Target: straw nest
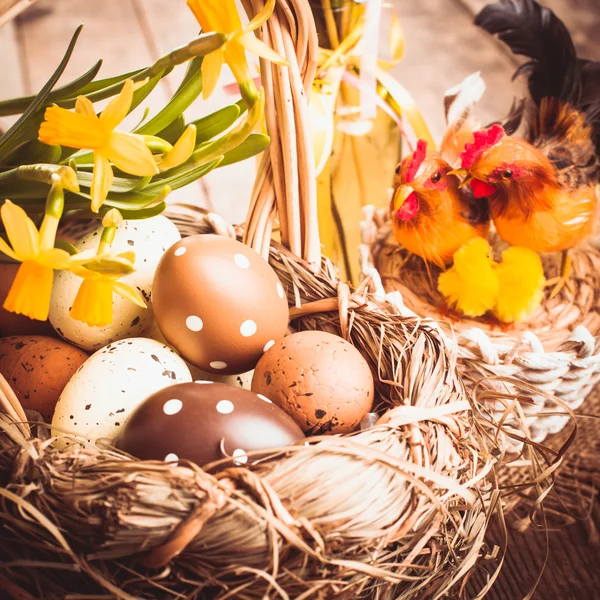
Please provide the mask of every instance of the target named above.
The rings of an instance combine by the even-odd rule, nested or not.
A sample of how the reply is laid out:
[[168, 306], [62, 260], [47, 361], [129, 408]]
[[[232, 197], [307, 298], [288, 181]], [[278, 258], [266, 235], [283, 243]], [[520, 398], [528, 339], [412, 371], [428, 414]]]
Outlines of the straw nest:
[[[517, 393], [519, 388], [504, 380], [500, 385], [494, 378], [509, 378], [532, 385], [541, 393], [532, 393], [522, 406], [533, 439], [539, 442], [563, 429], [571, 417], [569, 412], [578, 410], [600, 379], [600, 344], [598, 336], [600, 329], [600, 248], [592, 241], [572, 251], [573, 272], [572, 283], [573, 293], [563, 292], [553, 299], [547, 295], [541, 307], [524, 322], [507, 327], [488, 319], [467, 319], [448, 312], [436, 284], [440, 269], [425, 264], [420, 258], [409, 254], [396, 243], [391, 234], [387, 211], [377, 211], [369, 206], [364, 213], [363, 231], [366, 272], [376, 272], [384, 290], [399, 292], [406, 307], [418, 315], [435, 319], [453, 329], [458, 345], [458, 367], [467, 385], [471, 388], [486, 377], [492, 389]], [[550, 278], [559, 274], [560, 259], [558, 255], [543, 256], [546, 275]], [[496, 239], [494, 247], [501, 246]]]
[[[366, 286], [353, 293], [337, 279], [332, 265], [324, 258], [320, 274], [314, 274], [303, 261], [281, 247], [271, 247], [270, 262], [287, 284], [295, 325], [299, 328], [319, 328], [343, 335], [360, 349], [376, 375], [380, 414], [386, 413], [386, 422], [349, 436], [324, 436], [278, 451], [247, 468], [220, 469], [218, 463], [202, 469], [187, 462], [178, 466], [134, 460], [107, 447], [87, 445], [69, 451], [56, 449], [43, 426], [29, 428], [19, 423], [25, 416], [6, 383], [1, 381], [3, 406], [8, 413], [0, 418], [0, 586], [13, 598], [198, 598], [376, 598], [381, 599], [438, 598], [458, 591], [483, 555], [496, 556], [483, 543], [488, 520], [501, 508], [494, 473], [499, 454], [494, 450], [492, 426], [469, 399], [455, 370], [455, 357], [434, 327], [415, 317], [402, 317], [393, 304], [375, 300]], [[214, 231], [233, 236], [234, 230], [212, 215], [202, 220], [177, 218], [182, 232]]]

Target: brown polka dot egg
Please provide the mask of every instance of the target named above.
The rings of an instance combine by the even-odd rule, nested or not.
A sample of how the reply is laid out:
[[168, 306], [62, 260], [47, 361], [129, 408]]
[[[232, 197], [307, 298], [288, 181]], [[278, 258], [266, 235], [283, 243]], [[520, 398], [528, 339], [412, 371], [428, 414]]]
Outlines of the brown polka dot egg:
[[374, 397], [374, 382], [368, 363], [354, 346], [339, 336], [320, 331], [302, 331], [288, 336], [270, 348], [255, 367], [251, 388], [255, 392], [267, 396], [293, 418], [308, 436], [330, 433], [348, 433], [358, 428], [363, 417], [371, 410]]
[[173, 245], [165, 254], [158, 265], [153, 284], [152, 303], [157, 323], [166, 340], [177, 349], [186, 360], [204, 371], [222, 374], [236, 374], [251, 370], [266, 350], [286, 334], [289, 314], [284, 288], [270, 265], [252, 249], [233, 239], [214, 235], [199, 235], [189, 237]]
[[187, 459], [201, 466], [229, 457], [238, 465], [250, 463], [250, 452], [285, 447], [303, 439], [303, 433], [290, 417], [266, 398], [235, 386], [207, 381], [173, 385], [155, 393], [146, 399], [130, 416], [116, 443], [118, 448], [140, 459], [172, 462]]

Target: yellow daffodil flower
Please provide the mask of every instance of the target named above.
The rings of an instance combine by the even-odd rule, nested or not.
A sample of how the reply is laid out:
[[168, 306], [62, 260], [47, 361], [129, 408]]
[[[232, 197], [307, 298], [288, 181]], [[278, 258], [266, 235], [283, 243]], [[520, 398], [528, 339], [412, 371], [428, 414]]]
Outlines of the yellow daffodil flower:
[[[147, 307], [139, 292], [133, 287], [117, 280], [125, 273], [118, 267], [112, 272], [107, 268], [101, 272], [78, 266], [72, 266], [69, 270], [83, 279], [70, 311], [70, 316], [92, 327], [96, 326], [101, 327], [112, 323], [113, 292], [129, 300], [143, 308]], [[132, 253], [124, 253], [116, 256], [124, 261], [130, 262], [132, 268], [135, 257]], [[103, 257], [99, 255], [97, 260], [102, 261]]]
[[58, 217], [47, 212], [39, 231], [22, 208], [6, 200], [0, 210], [0, 214], [11, 246], [0, 238], [0, 252], [21, 263], [14, 281], [4, 304], [6, 310], [38, 320], [46, 320], [48, 316], [53, 281], [54, 271], [67, 268], [70, 264], [70, 255], [65, 250], [53, 248], [60, 215]]
[[118, 210], [110, 209], [103, 218], [104, 229], [96, 252], [92, 251], [83, 252], [75, 256], [70, 271], [83, 279], [70, 312], [71, 317], [85, 323], [89, 326], [104, 326], [112, 323], [112, 314], [113, 292], [129, 300], [145, 309], [146, 304], [137, 290], [131, 286], [119, 281], [120, 277], [134, 271], [135, 254], [130, 251], [115, 255], [110, 253], [109, 249], [114, 239], [116, 228], [122, 221], [122, 216]]
[[91, 101], [84, 96], [79, 96], [76, 101], [75, 112], [56, 106], [46, 108], [45, 119], [39, 130], [39, 140], [47, 144], [80, 149], [93, 150], [94, 164], [91, 188], [91, 210], [96, 213], [104, 202], [113, 181], [113, 172], [111, 163], [123, 171], [132, 175], [144, 177], [156, 175], [159, 171], [154, 157], [146, 145], [142, 136], [114, 130], [127, 115], [133, 100], [134, 84], [132, 80], [126, 80], [120, 94], [110, 102], [98, 117], [95, 112]]
[[228, 39], [224, 46], [204, 57], [202, 64], [203, 86], [203, 99], [208, 98], [216, 86], [224, 61], [229, 65], [239, 85], [243, 98], [249, 106], [257, 99], [257, 91], [245, 55], [245, 50], [278, 64], [287, 65], [287, 61], [255, 36], [253, 32], [264, 24], [271, 15], [275, 7], [275, 0], [268, 0], [263, 9], [243, 28], [234, 0], [187, 0], [188, 5], [205, 33], [214, 31], [227, 35]]
[[155, 153], [161, 154], [155, 157], [157, 166], [161, 173], [181, 165], [189, 159], [195, 149], [196, 137], [197, 130], [195, 125], [189, 124], [177, 141], [172, 145], [164, 139], [154, 136], [143, 135], [146, 145]]

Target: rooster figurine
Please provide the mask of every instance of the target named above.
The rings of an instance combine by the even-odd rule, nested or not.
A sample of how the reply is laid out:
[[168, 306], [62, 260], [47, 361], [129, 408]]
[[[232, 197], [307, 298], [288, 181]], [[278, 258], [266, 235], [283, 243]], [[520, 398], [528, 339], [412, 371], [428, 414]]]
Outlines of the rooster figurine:
[[472, 238], [486, 236], [489, 229], [489, 217], [486, 205], [479, 201], [471, 202], [472, 196], [459, 189], [460, 179], [450, 173], [452, 168], [439, 154], [427, 154], [427, 143], [419, 139], [415, 152], [404, 159], [397, 168], [391, 205], [391, 220], [396, 239], [410, 252], [419, 256], [443, 269], [452, 259], [454, 253]]
[[475, 196], [489, 199], [491, 216], [500, 237], [510, 245], [528, 248], [538, 253], [562, 251], [563, 255], [562, 275], [554, 281], [553, 297], [568, 283], [570, 264], [568, 252], [593, 232], [597, 202], [595, 188], [598, 178], [598, 155], [600, 148], [600, 63], [578, 59], [570, 34], [563, 23], [548, 9], [541, 6], [534, 0], [501, 0], [484, 8], [476, 18], [475, 24], [498, 37], [516, 54], [528, 57], [529, 61], [519, 68], [515, 76], [526, 72], [531, 102], [525, 115], [528, 127], [526, 139], [508, 136], [500, 124], [476, 132], [461, 154], [461, 169], [456, 173], [466, 175]]

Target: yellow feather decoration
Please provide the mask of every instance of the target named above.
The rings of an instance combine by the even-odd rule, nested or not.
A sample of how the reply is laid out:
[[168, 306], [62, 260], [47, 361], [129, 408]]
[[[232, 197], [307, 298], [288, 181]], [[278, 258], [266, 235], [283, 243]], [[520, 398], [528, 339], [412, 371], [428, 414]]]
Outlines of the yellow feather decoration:
[[526, 248], [512, 247], [502, 253], [502, 263], [497, 265], [496, 269], [500, 290], [497, 303], [492, 312], [500, 320], [504, 322], [520, 322], [530, 315], [540, 306], [544, 292], [545, 280], [542, 262], [538, 254]]
[[465, 315], [471, 317], [481, 316], [496, 306], [499, 293], [499, 283], [490, 245], [484, 238], [473, 238], [459, 249], [454, 255], [454, 263], [453, 267], [439, 276], [438, 289], [444, 295], [449, 306], [455, 308]]

